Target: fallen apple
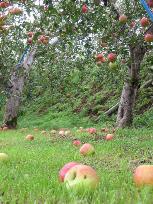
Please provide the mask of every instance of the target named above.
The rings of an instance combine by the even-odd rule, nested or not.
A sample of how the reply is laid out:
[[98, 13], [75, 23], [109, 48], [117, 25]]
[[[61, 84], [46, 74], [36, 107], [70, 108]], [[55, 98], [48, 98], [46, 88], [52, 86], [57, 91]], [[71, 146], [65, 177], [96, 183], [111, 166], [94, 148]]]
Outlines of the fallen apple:
[[60, 136], [64, 136], [65, 135], [65, 131], [64, 130], [60, 130], [62, 131], [58, 131], [60, 132], [58, 133]]
[[65, 164], [59, 172], [59, 180], [62, 182], [64, 182], [64, 179], [67, 172], [73, 167], [79, 164], [80, 163], [75, 162], [72, 162]]
[[138, 186], [148, 185], [152, 185], [153, 187], [153, 165], [141, 165], [139, 166], [135, 169], [133, 177], [134, 179], [135, 184]]
[[7, 154], [5, 153], [0, 153], [0, 161], [7, 161], [9, 158]]
[[80, 164], [73, 167], [67, 172], [64, 179], [64, 183], [66, 184], [67, 189], [72, 190], [74, 190], [81, 193], [88, 192], [95, 190], [98, 185], [99, 181], [99, 177], [98, 177], [96, 172], [92, 167], [85, 165]]
[[84, 156], [93, 155], [95, 153], [95, 149], [94, 148], [91, 144], [87, 143], [85, 143], [80, 149], [80, 154]]
[[76, 139], [76, 140], [73, 141], [73, 145], [77, 147], [79, 147], [81, 145], [81, 141]]
[[29, 141], [30, 141], [34, 140], [34, 136], [30, 134], [28, 135], [27, 135], [25, 139]]
[[114, 136], [113, 134], [107, 134], [105, 138], [105, 140], [112, 140]]
[[52, 134], [56, 134], [58, 132], [55, 130], [51, 130], [50, 133]]
[[93, 134], [95, 134], [97, 132], [96, 128], [89, 128], [88, 131], [88, 133]]

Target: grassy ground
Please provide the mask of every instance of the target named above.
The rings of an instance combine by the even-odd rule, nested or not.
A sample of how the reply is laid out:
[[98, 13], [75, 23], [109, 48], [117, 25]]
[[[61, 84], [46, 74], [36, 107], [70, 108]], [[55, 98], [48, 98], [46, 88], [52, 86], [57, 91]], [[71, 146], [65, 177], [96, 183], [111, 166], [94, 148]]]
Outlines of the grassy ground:
[[[0, 152], [6, 152], [9, 156], [9, 162], [0, 162], [0, 203], [19, 204], [25, 203], [29, 204], [38, 203], [47, 203], [52, 204], [56, 203], [61, 204], [84, 204], [88, 203], [97, 204], [153, 204], [153, 188], [149, 187], [144, 187], [139, 189], [133, 184], [132, 174], [133, 170], [140, 164], [153, 164], [153, 130], [142, 129], [138, 130], [134, 129], [118, 130], [113, 141], [106, 141], [99, 138], [98, 140], [84, 133], [78, 133], [73, 129], [72, 137], [60, 138], [57, 136], [48, 135], [46, 136], [42, 135], [40, 131], [36, 132], [31, 130], [26, 130], [22, 132], [21, 130], [13, 131], [0, 132]], [[58, 172], [62, 166], [71, 161], [77, 161], [91, 166], [96, 169], [98, 174], [100, 177], [100, 184], [96, 191], [91, 195], [77, 195], [73, 192], [66, 190], [65, 185], [58, 182]], [[79, 155], [79, 150], [72, 145], [72, 139], [77, 137], [81, 139], [82, 142], [89, 142], [94, 145], [96, 152], [95, 156], [87, 157], [83, 157]], [[35, 137], [35, 140], [30, 142], [25, 140], [25, 136], [31, 132]]]

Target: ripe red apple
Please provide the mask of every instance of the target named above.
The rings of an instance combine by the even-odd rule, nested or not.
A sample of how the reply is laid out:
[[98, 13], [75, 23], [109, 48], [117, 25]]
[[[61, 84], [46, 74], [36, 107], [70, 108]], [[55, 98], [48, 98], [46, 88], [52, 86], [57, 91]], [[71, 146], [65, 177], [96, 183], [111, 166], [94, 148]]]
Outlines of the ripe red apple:
[[10, 4], [7, 2], [2, 1], [1, 3], [0, 1], [0, 8], [7, 8]]
[[27, 36], [30, 38], [32, 38], [34, 34], [34, 32], [31, 32], [31, 31], [27, 33]]
[[82, 13], [87, 13], [88, 12], [88, 8], [86, 4], [85, 3], [82, 7]]
[[80, 154], [84, 156], [93, 155], [95, 153], [95, 149], [94, 148], [91, 144], [87, 143], [85, 143], [80, 149]]
[[7, 154], [5, 153], [0, 153], [0, 162], [3, 161], [7, 161], [9, 158]]
[[144, 38], [145, 41], [148, 42], [153, 42], [153, 34], [151, 34], [147, 33]]
[[76, 191], [80, 193], [88, 192], [91, 191], [95, 190], [98, 185], [99, 181], [99, 178], [96, 172], [92, 167], [85, 165], [80, 164], [73, 167], [67, 172], [64, 179], [64, 183], [66, 183], [66, 185], [67, 189]]
[[59, 180], [62, 182], [64, 182], [64, 179], [67, 172], [73, 167], [79, 164], [76, 162], [71, 162], [66, 164], [65, 164], [59, 172]]
[[16, 8], [18, 7], [14, 8], [13, 8], [9, 10], [9, 13], [15, 15], [19, 15], [23, 13], [23, 10], [20, 8]]
[[117, 55], [113, 53], [108, 54], [108, 57], [107, 57], [110, 62], [112, 62], [116, 61]]
[[135, 169], [133, 177], [134, 179], [134, 181], [137, 186], [148, 185], [153, 185], [153, 165], [141, 165], [139, 166]]
[[33, 40], [32, 38], [28, 38], [27, 41], [28, 44], [31, 45]]
[[29, 141], [30, 141], [34, 140], [34, 136], [30, 134], [28, 135], [27, 135], [25, 139]]
[[153, 8], [153, 0], [148, 0], [148, 2], [147, 3], [149, 7]]
[[140, 20], [141, 27], [142, 26], [143, 27], [147, 27], [149, 25], [149, 21], [148, 18], [144, 17]]
[[125, 15], [121, 15], [119, 18], [119, 22], [123, 24], [125, 24], [127, 21], [127, 16]]
[[131, 21], [130, 28], [134, 28], [136, 24], [134, 21], [132, 23]]
[[81, 145], [81, 141], [76, 139], [73, 141], [73, 145], [77, 147], [79, 147]]
[[96, 128], [89, 128], [88, 131], [88, 133], [93, 134], [95, 134], [97, 132]]
[[105, 138], [105, 140], [112, 140], [114, 136], [113, 134], [107, 134]]

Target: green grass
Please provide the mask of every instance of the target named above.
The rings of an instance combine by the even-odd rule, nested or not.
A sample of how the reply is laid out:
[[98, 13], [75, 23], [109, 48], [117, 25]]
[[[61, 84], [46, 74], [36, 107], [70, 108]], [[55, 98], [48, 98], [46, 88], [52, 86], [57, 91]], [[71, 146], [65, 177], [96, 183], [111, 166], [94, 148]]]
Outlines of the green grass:
[[[140, 130], [132, 129], [118, 130], [113, 141], [96, 140], [85, 133], [77, 133], [73, 128], [73, 137], [59, 138], [59, 136], [43, 136], [40, 132], [36, 132], [28, 130], [21, 132], [20, 130], [12, 131], [0, 132], [0, 152], [6, 152], [9, 156], [9, 162], [0, 162], [0, 203], [7, 203], [11, 204], [20, 203], [20, 204], [25, 203], [31, 204], [36, 203], [47, 203], [52, 204], [56, 203], [61, 204], [85, 204], [89, 203], [96, 204], [149, 204], [153, 203], [153, 188], [149, 187], [144, 187], [139, 189], [133, 184], [132, 173], [136, 166], [146, 163], [153, 164], [153, 130], [141, 129]], [[84, 164], [90, 165], [95, 168], [100, 178], [100, 186], [90, 195], [77, 195], [73, 192], [66, 189], [64, 184], [61, 184], [58, 180], [58, 173], [62, 165], [71, 161], [77, 161]], [[79, 150], [72, 146], [72, 139], [78, 137], [84, 142], [89, 142], [94, 145], [96, 152], [95, 156], [87, 157], [83, 157], [79, 154]], [[25, 140], [25, 136], [30, 133], [34, 134], [35, 140], [31, 142]]]

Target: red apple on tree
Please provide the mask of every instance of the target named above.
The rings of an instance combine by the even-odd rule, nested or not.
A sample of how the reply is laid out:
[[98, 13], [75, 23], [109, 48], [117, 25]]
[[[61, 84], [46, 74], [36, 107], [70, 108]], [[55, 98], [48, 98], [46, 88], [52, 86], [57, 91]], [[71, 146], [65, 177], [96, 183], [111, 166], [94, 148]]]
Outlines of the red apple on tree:
[[125, 24], [127, 21], [127, 16], [125, 15], [121, 15], [119, 18], [119, 22], [123, 24]]
[[86, 4], [85, 3], [82, 7], [82, 13], [87, 13], [88, 12], [88, 8]]
[[111, 53], [107, 55], [109, 56], [107, 57], [110, 62], [112, 62], [116, 61], [117, 55], [115, 53]]
[[147, 27], [149, 25], [149, 21], [148, 18], [144, 17], [140, 20], [141, 27], [142, 26], [143, 27]]
[[35, 32], [28, 32], [27, 35], [29, 38], [33, 37], [34, 33]]
[[151, 34], [147, 33], [144, 38], [145, 41], [148, 42], [153, 42], [153, 34]]

